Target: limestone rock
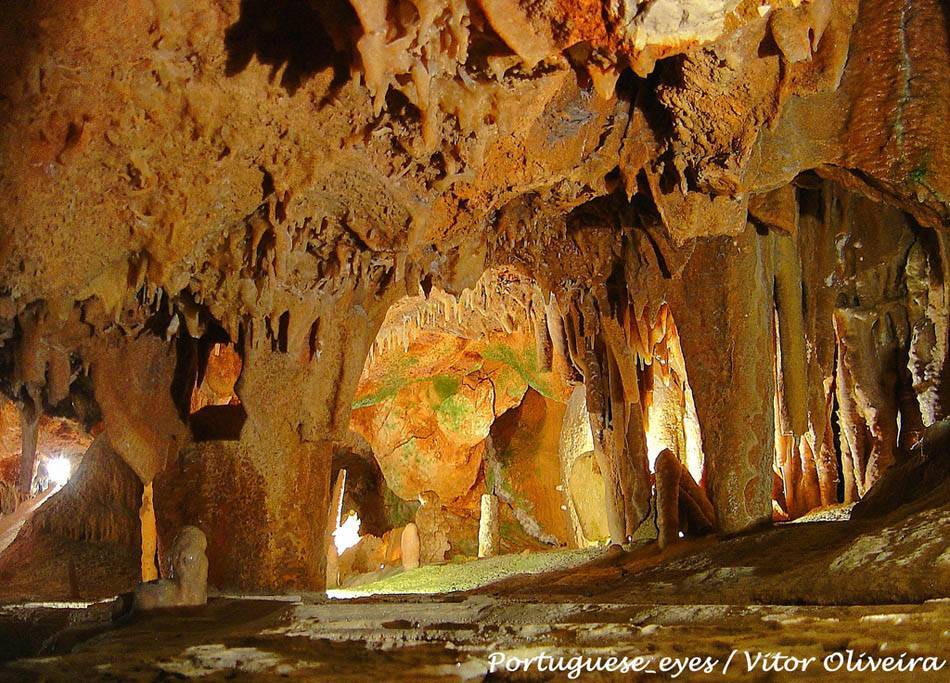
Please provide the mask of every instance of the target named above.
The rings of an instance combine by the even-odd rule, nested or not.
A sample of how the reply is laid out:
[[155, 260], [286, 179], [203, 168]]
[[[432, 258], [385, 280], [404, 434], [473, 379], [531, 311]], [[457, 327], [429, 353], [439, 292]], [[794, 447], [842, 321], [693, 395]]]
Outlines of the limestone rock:
[[[50, 414], [88, 430], [101, 421], [109, 442], [140, 480], [130, 484], [122, 467], [81, 466], [77, 476], [94, 494], [67, 486], [33, 517], [21, 544], [37, 543], [38, 528], [70, 542], [85, 536], [113, 546], [119, 584], [136, 534], [143, 485], [154, 481], [157, 545], [164, 548], [179, 528], [195, 524], [207, 534], [210, 579], [221, 588], [261, 591], [324, 588], [332, 459], [353, 429], [364, 436], [387, 486], [375, 491], [424, 502], [415, 513], [423, 564], [475, 552], [479, 496], [491, 487], [493, 442], [509, 410], [527, 418], [538, 395], [547, 403], [536, 443], [518, 437], [499, 515], [522, 544], [629, 542], [667, 501], [654, 500], [650, 467], [659, 445], [669, 448], [709, 498], [719, 532], [737, 532], [811, 509], [864, 496], [909, 453], [926, 428], [946, 418], [947, 249], [948, 206], [948, 45], [944, 7], [935, 0], [772, 0], [615, 0], [215, 1], [132, 3], [10, 2], [0, 29], [0, 389], [15, 405], [17, 427], [1, 434], [0, 479], [31, 495]], [[377, 513], [353, 567], [393, 561], [394, 531], [411, 520], [404, 509], [398, 521]], [[555, 406], [567, 402], [558, 450], [560, 501], [552, 492]], [[859, 547], [827, 575], [840, 576], [867, 554]], [[922, 530], [938, 526], [935, 514], [914, 518]], [[60, 546], [46, 538], [27, 562]], [[898, 523], [872, 543], [890, 541]]]
[[563, 495], [562, 467], [558, 454], [565, 407], [529, 388], [519, 406], [508, 411], [494, 422], [491, 433], [492, 447], [486, 463], [487, 471], [486, 480], [487, 488], [511, 507], [522, 528], [540, 542], [553, 545], [567, 544], [570, 538], [570, 516], [564, 508]]

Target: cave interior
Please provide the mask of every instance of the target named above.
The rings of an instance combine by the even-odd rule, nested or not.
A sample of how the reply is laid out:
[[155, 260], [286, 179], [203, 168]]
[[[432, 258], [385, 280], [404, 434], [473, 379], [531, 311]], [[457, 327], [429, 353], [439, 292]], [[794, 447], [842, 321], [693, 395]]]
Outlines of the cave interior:
[[[863, 680], [939, 676], [950, 649], [950, 282], [950, 36], [950, 10], [942, 0], [156, 0], [3, 0], [0, 15], [0, 432], [0, 680], [162, 680], [167, 677], [354, 680], [574, 680], [542, 657], [643, 656], [705, 680], [850, 673]], [[577, 672], [603, 681], [614, 671]], [[722, 668], [740, 650], [743, 666]]]

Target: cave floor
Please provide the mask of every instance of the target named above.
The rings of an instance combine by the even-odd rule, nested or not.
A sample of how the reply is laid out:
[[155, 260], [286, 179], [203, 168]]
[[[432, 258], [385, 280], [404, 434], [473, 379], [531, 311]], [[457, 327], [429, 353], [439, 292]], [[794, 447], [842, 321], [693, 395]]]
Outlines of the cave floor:
[[[942, 504], [869, 521], [793, 523], [725, 539], [688, 539], [660, 553], [653, 544], [600, 552], [584, 565], [566, 561], [564, 552], [555, 560], [532, 560], [531, 568], [554, 569], [533, 575], [518, 574], [463, 593], [365, 595], [343, 599], [316, 595], [273, 597], [214, 597], [206, 607], [138, 615], [111, 622], [111, 602], [72, 606], [35, 604], [0, 607], [0, 658], [10, 660], [0, 668], [0, 680], [160, 680], [199, 676], [264, 680], [293, 677], [323, 680], [484, 680], [492, 652], [524, 659], [542, 654], [557, 657], [651, 656], [654, 670], [662, 657], [711, 657], [717, 668], [710, 674], [683, 673], [677, 680], [781, 679], [808, 680], [946, 680], [947, 671], [907, 673], [827, 672], [822, 665], [825, 655], [851, 650], [855, 659], [863, 655], [950, 658], [950, 602], [947, 598], [949, 507]], [[744, 653], [776, 653], [818, 659], [803, 672], [772, 674], [748, 667]], [[507, 561], [513, 575], [525, 569], [523, 556], [510, 556], [471, 573], [498, 579]], [[568, 680], [567, 674], [540, 674], [534, 669], [520, 680]], [[618, 674], [587, 673], [580, 680], [610, 680]], [[458, 565], [446, 574], [454, 577], [467, 566]], [[727, 676], [721, 671], [734, 650]]]
[[[802, 680], [836, 680], [820, 666], [824, 655], [851, 648], [855, 653], [934, 655], [947, 656], [950, 627], [950, 602], [930, 601], [920, 605], [826, 606], [607, 603], [597, 604], [561, 600], [541, 602], [469, 594], [464, 596], [393, 596], [308, 602], [259, 599], [212, 599], [205, 608], [150, 614], [109, 629], [95, 625], [95, 619], [60, 634], [58, 642], [50, 641], [50, 651], [73, 649], [69, 654], [12, 661], [0, 673], [1, 680], [161, 680], [188, 677], [275, 679], [291, 677], [343, 680], [483, 680], [493, 651], [524, 658], [546, 653], [553, 656], [626, 656], [711, 657], [719, 662], [717, 672], [704, 678], [722, 680], [720, 672], [733, 649], [739, 651], [726, 679], [761, 678], [762, 672], [748, 672], [743, 652], [781, 651], [789, 655], [818, 658], [818, 663], [800, 675]], [[72, 619], [82, 619], [81, 612], [106, 611], [102, 605], [73, 610]], [[934, 675], [914, 673], [919, 680], [947, 680]], [[851, 680], [869, 680], [874, 676], [852, 673]], [[33, 617], [54, 608], [33, 607]], [[596, 674], [585, 674], [581, 680], [599, 680]], [[881, 680], [893, 680], [893, 674], [881, 674]], [[694, 674], [688, 680], [703, 680]]]

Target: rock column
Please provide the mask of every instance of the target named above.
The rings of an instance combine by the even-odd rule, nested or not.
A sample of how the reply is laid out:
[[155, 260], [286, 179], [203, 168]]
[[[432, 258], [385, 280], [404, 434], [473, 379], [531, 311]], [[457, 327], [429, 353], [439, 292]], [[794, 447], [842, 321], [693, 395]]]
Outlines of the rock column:
[[481, 498], [478, 544], [478, 558], [491, 557], [498, 554], [500, 544], [499, 529], [499, 504], [497, 496], [490, 494], [483, 494]]
[[772, 325], [773, 308], [772, 271], [767, 237], [759, 236], [751, 225], [737, 237], [718, 237], [700, 241], [684, 270], [682, 287], [674, 313], [700, 425], [705, 459], [705, 480], [720, 530], [733, 533], [771, 519], [772, 469], [774, 454], [774, 385]]

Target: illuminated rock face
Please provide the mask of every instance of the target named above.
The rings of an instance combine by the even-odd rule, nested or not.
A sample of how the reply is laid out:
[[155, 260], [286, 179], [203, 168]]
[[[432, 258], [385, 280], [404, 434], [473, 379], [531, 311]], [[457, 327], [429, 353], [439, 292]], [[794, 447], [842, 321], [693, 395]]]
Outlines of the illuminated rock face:
[[[945, 111], [950, 95], [944, 9], [937, 0], [897, 0], [756, 2], [704, 0], [529, 2], [519, 0], [335, 1], [48, 2], [8, 7], [0, 34], [0, 386], [15, 405], [16, 438], [0, 452], [0, 509], [8, 511], [30, 491], [49, 414], [104, 432], [110, 449], [140, 481], [109, 465], [124, 491], [152, 485], [159, 549], [190, 524], [207, 534], [210, 580], [219, 587], [255, 590], [319, 589], [324, 585], [331, 462], [352, 429], [366, 440], [394, 497], [429, 501], [416, 514], [422, 563], [446, 558], [456, 528], [474, 543], [479, 495], [499, 495], [503, 549], [508, 521], [531, 542], [551, 546], [643, 537], [657, 509], [651, 463], [661, 439], [708, 497], [717, 531], [732, 532], [865, 495], [908, 452], [923, 429], [946, 417], [947, 289], [950, 176]], [[494, 491], [494, 464], [509, 445], [513, 454]], [[502, 436], [505, 418], [536, 434]], [[97, 516], [84, 509], [76, 529]]]
[[541, 292], [531, 279], [505, 272], [485, 274], [460, 300], [436, 289], [428, 296], [404, 299], [392, 307], [373, 346], [359, 383], [350, 425], [368, 441], [394, 494], [412, 500], [425, 491], [433, 491], [449, 507], [469, 494], [484, 467], [489, 430], [499, 417], [520, 404], [531, 386], [555, 400], [564, 392], [564, 381], [559, 370], [539, 356], [537, 336], [545, 322]]
[[564, 503], [565, 478], [559, 453], [561, 432], [564, 420], [565, 405], [528, 388], [520, 405], [497, 420], [492, 430], [492, 453], [486, 465], [486, 487], [510, 507], [519, 524], [526, 532], [539, 541], [552, 545], [573, 545], [570, 532], [570, 517]]

